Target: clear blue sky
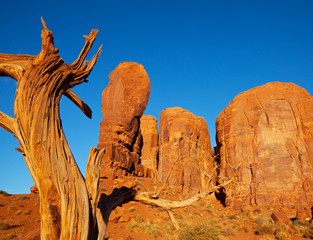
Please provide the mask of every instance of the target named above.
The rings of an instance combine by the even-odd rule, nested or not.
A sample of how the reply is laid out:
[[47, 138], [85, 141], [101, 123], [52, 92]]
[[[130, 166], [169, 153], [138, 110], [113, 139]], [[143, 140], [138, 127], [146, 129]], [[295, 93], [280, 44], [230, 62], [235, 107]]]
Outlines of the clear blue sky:
[[[67, 138], [77, 162], [84, 174], [86, 162], [90, 147], [98, 145], [99, 125], [102, 118], [101, 107], [101, 93], [108, 83], [108, 74], [122, 61], [132, 61], [140, 63], [144, 66], [150, 78], [151, 84], [150, 100], [145, 113], [159, 118], [161, 110], [170, 107], [179, 106], [205, 118], [210, 131], [212, 144], [215, 145], [215, 120], [217, 116], [238, 93], [272, 81], [293, 82], [307, 89], [309, 93], [313, 94], [313, 0], [300, 1], [274, 1], [240, 1], [227, 0], [213, 1], [208, 0], [178, 1], [164, 0], [124, 1], [79, 1], [75, 0], [51, 1], [12, 1], [1, 2], [0, 25], [0, 53], [37, 55], [41, 48], [41, 40], [40, 36], [42, 28], [40, 17], [44, 18], [49, 29], [53, 32], [56, 46], [60, 51], [60, 56], [69, 64], [75, 60], [84, 44], [83, 35], [88, 35], [92, 29], [99, 29], [99, 33], [89, 58], [94, 54], [99, 46], [103, 43], [103, 51], [89, 79], [89, 83], [84, 83], [72, 89], [93, 109], [93, 120], [86, 118], [75, 105], [64, 97], [61, 103], [61, 117]], [[21, 154], [13, 149], [19, 146], [13, 135], [0, 128], [0, 189], [13, 193], [28, 193], [33, 182]], [[16, 83], [13, 79], [1, 77], [0, 82], [0, 110], [13, 117], [13, 105]]]

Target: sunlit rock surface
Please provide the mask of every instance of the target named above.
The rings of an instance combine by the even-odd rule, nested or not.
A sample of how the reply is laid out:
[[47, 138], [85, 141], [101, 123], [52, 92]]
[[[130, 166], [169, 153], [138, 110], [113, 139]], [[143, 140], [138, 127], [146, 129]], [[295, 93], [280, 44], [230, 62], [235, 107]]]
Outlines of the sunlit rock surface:
[[212, 172], [213, 164], [212, 159], [210, 137], [206, 122], [203, 117], [198, 117], [188, 111], [178, 107], [163, 110], [160, 117], [159, 136], [159, 154], [158, 179], [161, 183], [165, 181], [171, 168], [173, 168], [168, 179], [168, 185], [178, 187], [185, 193], [194, 193], [203, 191], [208, 189], [208, 182], [209, 178], [205, 175]]
[[100, 176], [111, 178], [123, 174], [132, 173], [141, 176], [145, 173], [140, 163], [140, 153], [142, 145], [142, 138], [140, 130], [140, 119], [148, 103], [150, 92], [150, 80], [143, 66], [133, 62], [122, 62], [109, 75], [110, 82], [104, 90], [102, 94], [102, 107], [103, 119], [100, 125], [100, 132], [98, 148], [105, 148], [106, 152], [101, 165], [101, 171]]
[[140, 119], [140, 126], [142, 138], [143, 146], [142, 144], [141, 155], [141, 163], [144, 167], [145, 175], [146, 176], [154, 177], [156, 173], [157, 169], [158, 146], [158, 133], [157, 120], [154, 116], [143, 115]]
[[238, 95], [218, 116], [216, 122], [217, 133], [216, 138], [221, 160], [220, 183], [224, 177], [231, 178], [234, 173], [233, 168], [241, 163], [235, 183], [226, 187], [226, 204], [238, 208], [242, 208], [246, 205], [262, 205], [281, 204], [285, 205], [312, 204], [313, 200], [313, 97], [304, 89], [292, 83], [273, 82], [262, 86], [254, 88]]

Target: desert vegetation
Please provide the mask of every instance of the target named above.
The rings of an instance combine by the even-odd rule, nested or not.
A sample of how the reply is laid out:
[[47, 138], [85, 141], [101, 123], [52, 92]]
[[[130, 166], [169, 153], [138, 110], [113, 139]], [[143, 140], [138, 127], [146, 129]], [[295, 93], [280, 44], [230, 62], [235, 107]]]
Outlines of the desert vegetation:
[[[301, 220], [292, 220], [289, 224], [275, 223], [270, 216], [272, 210], [265, 208], [255, 212], [252, 208], [244, 211], [236, 211], [230, 208], [225, 208], [210, 195], [208, 197], [201, 199], [193, 204], [185, 207], [172, 210], [175, 218], [180, 227], [180, 231], [175, 229], [170, 218], [165, 210], [156, 206], [146, 205], [139, 202], [131, 201], [115, 208], [110, 216], [107, 232], [108, 239], [119, 236], [131, 236], [132, 239], [170, 239], [174, 240], [183, 239], [188, 239], [192, 236], [196, 239], [202, 239], [201, 236], [209, 237], [203, 239], [264, 239], [312, 239], [312, 225], [309, 221]], [[22, 195], [0, 196], [0, 218], [1, 226], [0, 233], [1, 239], [24, 239], [23, 236], [34, 229], [40, 229], [39, 201], [38, 195], [32, 194], [27, 195]], [[150, 179], [141, 179], [142, 187], [150, 189], [154, 186]], [[126, 184], [120, 180], [115, 184], [106, 185], [107, 192], [111, 192], [114, 187]], [[162, 198], [166, 196], [170, 199], [178, 198], [176, 194], [171, 192], [172, 189], [167, 188], [168, 193], [160, 196]], [[21, 214], [27, 211], [31, 212], [27, 215]], [[129, 182], [129, 177], [123, 180]], [[137, 179], [133, 177], [133, 182]], [[18, 215], [18, 211], [23, 212]]]

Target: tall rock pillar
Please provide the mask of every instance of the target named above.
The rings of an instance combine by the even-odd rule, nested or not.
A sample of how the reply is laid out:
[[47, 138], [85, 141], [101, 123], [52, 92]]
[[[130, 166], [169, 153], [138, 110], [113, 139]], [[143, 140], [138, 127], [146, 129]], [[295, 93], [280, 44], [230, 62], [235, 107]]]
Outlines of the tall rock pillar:
[[165, 109], [161, 113], [159, 131], [159, 154], [158, 179], [161, 183], [165, 181], [170, 170], [173, 167], [172, 171], [168, 179], [168, 185], [178, 187], [185, 193], [195, 193], [207, 190], [209, 183], [207, 174], [212, 173], [213, 165], [212, 153], [209, 132], [204, 118], [195, 116], [195, 115], [188, 111], [178, 107]]
[[102, 94], [102, 107], [103, 119], [100, 125], [100, 132], [98, 148], [105, 148], [106, 152], [102, 162], [100, 176], [103, 177], [113, 178], [119, 175], [124, 175], [130, 172], [140, 176], [144, 174], [143, 168], [140, 164], [140, 153], [142, 145], [142, 138], [140, 130], [140, 119], [148, 103], [150, 92], [150, 80], [143, 66], [133, 62], [122, 62], [109, 75], [110, 80], [108, 85], [104, 90]]

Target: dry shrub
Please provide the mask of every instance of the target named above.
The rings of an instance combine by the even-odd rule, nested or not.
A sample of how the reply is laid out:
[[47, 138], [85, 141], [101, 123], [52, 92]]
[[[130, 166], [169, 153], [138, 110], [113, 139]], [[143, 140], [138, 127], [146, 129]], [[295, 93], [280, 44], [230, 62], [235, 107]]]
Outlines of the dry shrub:
[[1, 221], [0, 224], [0, 230], [7, 230], [11, 228], [10, 222], [8, 221]]
[[258, 240], [275, 240], [275, 237], [273, 236], [265, 236], [267, 237], [263, 237]]
[[223, 236], [234, 236], [235, 234], [235, 230], [234, 229], [230, 227], [225, 227], [227, 228], [222, 228], [220, 232]]
[[297, 220], [296, 220], [291, 223], [293, 224], [290, 224], [290, 228], [292, 228], [295, 234], [303, 236], [303, 237], [313, 239], [313, 224], [307, 221]]
[[175, 229], [172, 223], [167, 223], [164, 225], [164, 229], [165, 228], [167, 233], [172, 234], [172, 233]]
[[255, 219], [256, 227], [256, 232], [254, 233], [261, 235], [266, 234], [270, 234], [275, 236], [275, 239], [280, 240], [288, 240], [290, 239], [290, 235], [291, 229], [289, 229], [287, 225], [280, 223], [275, 223], [270, 220], [268, 216], [259, 216], [259, 217]]
[[12, 195], [2, 190], [0, 190], [0, 195], [4, 196], [5, 197], [10, 196]]
[[136, 222], [139, 222], [140, 223], [144, 221], [143, 217], [141, 216], [143, 215], [136, 215]]
[[249, 232], [249, 230], [247, 226], [243, 226], [238, 229], [241, 231], [243, 231], [247, 233]]
[[236, 220], [240, 218], [239, 216], [235, 215], [230, 215], [227, 217], [231, 220]]
[[255, 233], [259, 235], [268, 234], [274, 234], [276, 230], [276, 224], [271, 222], [265, 222], [261, 224], [258, 224], [256, 227], [256, 231]]
[[138, 224], [136, 221], [132, 221], [129, 225], [126, 226], [127, 229], [132, 230], [139, 225]]
[[304, 230], [303, 237], [313, 239], [313, 226], [309, 226]]
[[27, 196], [21, 196], [16, 199], [19, 201], [23, 201], [31, 199]]
[[31, 210], [27, 210], [23, 212], [23, 215], [27, 215], [31, 214], [32, 211]]
[[286, 232], [277, 232], [275, 235], [275, 239], [280, 240], [289, 240], [290, 238], [290, 234]]
[[19, 236], [14, 233], [10, 233], [12, 234], [3, 235], [3, 237], [1, 234], [0, 239], [1, 240], [5, 240], [16, 239], [20, 239]]
[[135, 211], [135, 207], [131, 206], [128, 210], [130, 212], [134, 212]]
[[163, 236], [161, 230], [161, 225], [158, 223], [154, 223], [150, 220], [149, 220], [145, 223], [140, 224], [140, 229], [144, 230], [145, 232], [146, 233], [153, 236], [156, 239]]
[[221, 238], [219, 235], [220, 233], [218, 229], [214, 226], [209, 225], [205, 224], [196, 224], [198, 225], [188, 226], [187, 226], [179, 230], [178, 240], [221, 240]]

